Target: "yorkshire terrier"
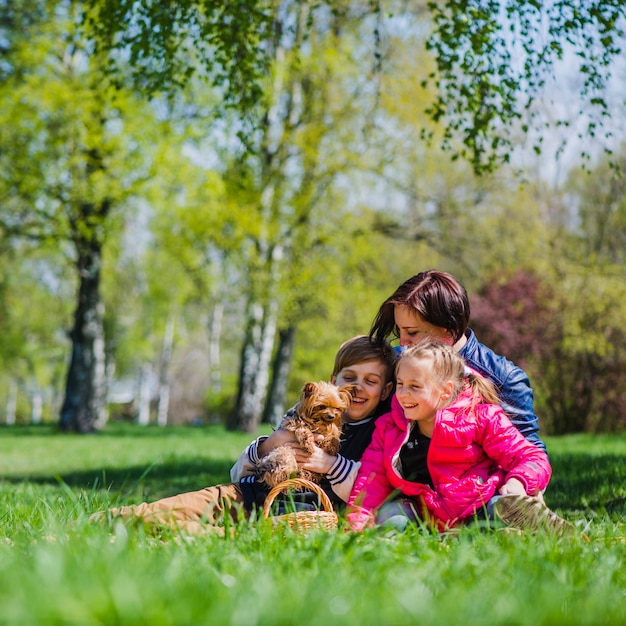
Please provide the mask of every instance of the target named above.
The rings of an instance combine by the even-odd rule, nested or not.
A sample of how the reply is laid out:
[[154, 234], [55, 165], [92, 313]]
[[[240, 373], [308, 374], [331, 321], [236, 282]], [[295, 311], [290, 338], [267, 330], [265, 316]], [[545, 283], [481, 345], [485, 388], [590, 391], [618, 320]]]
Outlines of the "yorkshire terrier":
[[[354, 386], [339, 388], [329, 382], [307, 382], [302, 389], [300, 399], [293, 412], [288, 412], [278, 427], [293, 432], [299, 446], [311, 453], [316, 445], [334, 456], [339, 451], [342, 417], [343, 413], [349, 408], [354, 391]], [[298, 477], [319, 483], [323, 475], [299, 468], [292, 448], [288, 446], [279, 446], [261, 459], [258, 468], [258, 478], [271, 488], [288, 479]], [[323, 439], [317, 441], [315, 435], [323, 435]]]

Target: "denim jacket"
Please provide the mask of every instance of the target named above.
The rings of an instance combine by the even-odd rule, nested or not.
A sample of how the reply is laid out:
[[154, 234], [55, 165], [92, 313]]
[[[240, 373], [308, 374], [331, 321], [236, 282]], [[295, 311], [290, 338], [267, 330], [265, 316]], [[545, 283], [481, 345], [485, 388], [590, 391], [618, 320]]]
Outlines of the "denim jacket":
[[483, 375], [495, 384], [500, 398], [500, 403], [503, 409], [515, 427], [532, 443], [542, 449], [547, 450], [545, 444], [538, 435], [539, 428], [538, 419], [534, 412], [534, 402], [533, 393], [528, 376], [523, 370], [504, 357], [496, 354], [489, 348], [479, 342], [471, 329], [466, 329], [467, 341], [459, 353], [463, 356], [469, 366]]

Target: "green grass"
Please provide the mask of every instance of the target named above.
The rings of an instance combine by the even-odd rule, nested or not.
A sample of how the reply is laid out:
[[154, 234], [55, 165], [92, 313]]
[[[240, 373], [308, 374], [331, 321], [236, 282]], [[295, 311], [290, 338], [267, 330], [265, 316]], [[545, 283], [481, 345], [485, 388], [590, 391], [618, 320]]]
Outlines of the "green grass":
[[105, 507], [148, 500], [229, 480], [228, 469], [251, 437], [217, 427], [158, 429], [112, 423], [102, 435], [62, 436], [49, 426], [0, 428], [0, 624], [108, 624], [203, 624], [220, 625], [343, 624], [368, 625], [407, 624], [500, 624], [504, 625], [619, 624], [626, 620], [626, 544], [624, 522], [626, 510], [626, 436], [576, 436], [548, 439], [555, 474], [546, 496], [549, 504], [587, 533], [589, 541], [466, 529], [454, 536], [437, 536], [418, 528], [396, 536], [380, 529], [361, 534], [313, 532], [306, 536], [272, 532], [267, 524], [241, 524], [230, 539], [213, 536], [185, 540], [170, 535], [148, 536], [142, 529], [88, 525], [86, 516]]

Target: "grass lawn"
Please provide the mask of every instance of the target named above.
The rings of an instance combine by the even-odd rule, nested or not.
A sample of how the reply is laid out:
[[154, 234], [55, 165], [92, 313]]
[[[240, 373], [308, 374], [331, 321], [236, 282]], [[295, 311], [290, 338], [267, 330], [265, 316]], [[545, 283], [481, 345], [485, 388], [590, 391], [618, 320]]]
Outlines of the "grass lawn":
[[57, 624], [291, 625], [498, 624], [507, 625], [626, 624], [626, 435], [547, 438], [555, 473], [545, 498], [550, 506], [577, 526], [589, 538], [557, 539], [544, 535], [517, 535], [469, 528], [450, 536], [437, 536], [417, 527], [398, 535], [377, 528], [358, 535], [349, 532], [273, 533], [268, 524], [242, 524], [231, 539], [213, 536], [184, 539], [170, 535], [148, 536], [142, 529], [88, 525], [88, 514], [114, 505], [136, 503], [227, 481], [229, 469], [251, 436], [226, 432], [221, 426], [161, 428], [110, 423], [105, 432], [94, 436], [60, 435], [50, 426], [0, 427], [0, 625]]

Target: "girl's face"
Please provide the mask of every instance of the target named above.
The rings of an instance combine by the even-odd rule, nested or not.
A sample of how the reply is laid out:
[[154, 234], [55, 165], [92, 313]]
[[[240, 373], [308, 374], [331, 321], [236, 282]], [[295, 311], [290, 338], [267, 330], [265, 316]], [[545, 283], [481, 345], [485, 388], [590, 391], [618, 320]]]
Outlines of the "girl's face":
[[436, 411], [444, 406], [451, 396], [453, 385], [452, 381], [442, 385], [433, 377], [431, 360], [427, 358], [409, 358], [402, 359], [398, 366], [396, 386], [396, 397], [403, 409], [405, 417], [409, 420], [425, 423], [434, 422]]
[[450, 331], [444, 328], [432, 325], [424, 320], [422, 316], [409, 306], [405, 305], [396, 305], [394, 308], [394, 319], [399, 332], [399, 341], [401, 346], [408, 346], [413, 345], [426, 338], [434, 339], [440, 341], [449, 345], [453, 345], [453, 337]]
[[373, 414], [379, 403], [388, 397], [392, 389], [392, 382], [386, 382], [386, 369], [384, 364], [379, 361], [370, 361], [368, 362], [358, 363], [342, 369], [337, 375], [331, 377], [331, 382], [337, 386], [356, 385], [356, 393], [351, 402], [350, 408], [344, 413], [343, 418], [344, 423], [354, 423], [362, 420]]

